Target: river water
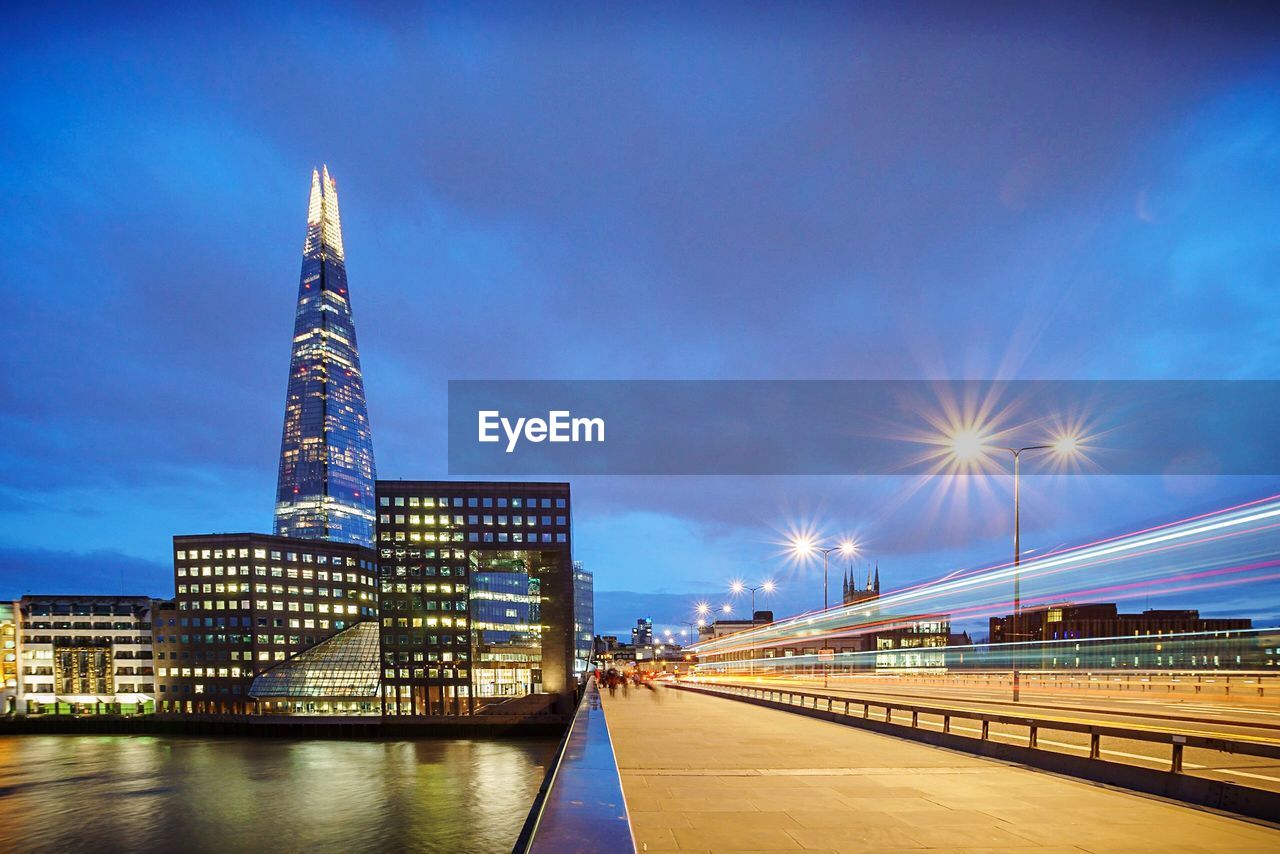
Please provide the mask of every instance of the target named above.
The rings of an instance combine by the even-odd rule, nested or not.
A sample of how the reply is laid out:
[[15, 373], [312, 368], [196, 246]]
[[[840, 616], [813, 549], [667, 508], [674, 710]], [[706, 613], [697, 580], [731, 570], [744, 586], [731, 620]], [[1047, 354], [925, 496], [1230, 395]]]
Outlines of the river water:
[[132, 736], [0, 736], [0, 849], [15, 852], [74, 851], [219, 852], [256, 851], [341, 851], [505, 852], [511, 850], [557, 743], [549, 739], [368, 741], [238, 739]]

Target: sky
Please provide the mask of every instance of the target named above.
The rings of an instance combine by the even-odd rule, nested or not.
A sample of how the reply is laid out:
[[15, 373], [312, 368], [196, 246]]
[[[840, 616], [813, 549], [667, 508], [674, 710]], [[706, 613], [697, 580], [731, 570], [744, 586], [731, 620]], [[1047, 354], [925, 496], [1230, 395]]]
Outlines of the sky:
[[[1280, 330], [1280, 19], [1264, 4], [907, 4], [379, 5], [376, 10], [269, 2], [219, 8], [61, 6], [10, 10], [0, 42], [0, 277], [7, 302], [0, 362], [0, 597], [32, 592], [172, 593], [171, 535], [269, 529], [310, 170], [326, 162], [338, 181], [350, 283], [380, 477], [433, 479], [446, 475], [446, 382], [461, 379], [1275, 379]], [[778, 580], [775, 610], [785, 614], [821, 604], [820, 571], [789, 561], [781, 544], [791, 530], [857, 538], [889, 589], [1008, 558], [1010, 517], [1007, 478], [967, 490], [907, 477], [591, 477], [573, 477], [575, 556], [596, 574], [597, 631], [622, 632], [641, 615], [676, 629], [697, 600], [724, 601], [730, 578]], [[1023, 547], [1045, 550], [1280, 492], [1276, 477], [1188, 477], [1028, 477], [1023, 488]], [[1217, 613], [1280, 619], [1280, 589], [1175, 602]]]

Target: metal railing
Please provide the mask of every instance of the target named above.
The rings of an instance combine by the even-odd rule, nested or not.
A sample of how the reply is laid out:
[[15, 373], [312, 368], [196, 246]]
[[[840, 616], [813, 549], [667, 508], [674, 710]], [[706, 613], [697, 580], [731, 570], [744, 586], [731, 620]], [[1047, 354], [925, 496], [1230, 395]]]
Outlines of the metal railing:
[[1037, 748], [1041, 730], [1081, 733], [1089, 736], [1089, 760], [1101, 760], [1101, 741], [1103, 737], [1170, 745], [1169, 772], [1177, 774], [1183, 773], [1183, 754], [1187, 747], [1280, 760], [1280, 742], [1239, 736], [1227, 738], [1186, 732], [1154, 731], [1116, 724], [1091, 723], [1025, 715], [958, 709], [866, 696], [836, 696], [792, 689], [704, 682], [682, 684], [681, 688], [734, 695], [848, 717], [874, 718], [886, 724], [908, 725], [898, 718], [909, 715], [911, 728], [920, 729], [920, 715], [941, 718], [941, 732], [951, 734], [953, 718], [980, 722], [980, 741], [991, 740], [990, 727], [992, 723], [1027, 728], [1025, 748]]

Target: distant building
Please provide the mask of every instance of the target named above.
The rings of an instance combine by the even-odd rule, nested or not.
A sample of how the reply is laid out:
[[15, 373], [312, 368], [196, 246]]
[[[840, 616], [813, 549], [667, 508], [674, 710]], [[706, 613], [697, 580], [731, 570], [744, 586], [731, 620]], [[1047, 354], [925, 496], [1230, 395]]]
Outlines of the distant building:
[[766, 625], [774, 621], [774, 613], [770, 610], [758, 610], [754, 612], [753, 619], [718, 619], [710, 623], [698, 626], [698, 640], [705, 640], [732, 634], [755, 626]]
[[1251, 629], [1252, 620], [1240, 618], [1201, 618], [1198, 610], [1147, 610], [1140, 613], [1121, 614], [1116, 603], [1099, 604], [1063, 604], [1023, 610], [1019, 617], [1011, 615], [990, 618], [990, 642], [994, 644], [1015, 641], [1039, 641], [1126, 637], [1196, 632], [1234, 631]]
[[299, 539], [251, 533], [175, 536], [173, 540], [176, 596], [172, 609], [160, 611], [154, 628], [158, 711], [173, 713], [244, 714], [257, 711], [248, 689], [258, 674], [349, 627], [377, 617], [376, 559], [373, 551], [351, 543]]
[[1246, 618], [1202, 618], [1197, 610], [1146, 610], [1140, 613], [1119, 613], [1116, 603], [1064, 604], [1027, 609], [1018, 617], [1010, 615], [990, 619], [990, 644], [994, 655], [999, 645], [1021, 640], [1028, 645], [1018, 653], [1020, 666], [1050, 669], [1092, 668], [1096, 667], [1150, 669], [1177, 668], [1257, 667], [1270, 665], [1271, 658], [1261, 646], [1259, 637], [1250, 631], [1253, 622]]
[[[867, 569], [866, 585], [861, 587], [851, 572], [846, 572], [843, 580], [842, 601], [845, 606], [862, 605], [867, 607], [849, 613], [849, 626], [831, 634], [797, 638], [793, 633], [783, 641], [761, 636], [758, 642], [741, 647], [728, 644], [698, 651], [700, 661], [708, 672], [773, 671], [796, 673], [882, 669], [933, 669], [948, 666], [946, 647], [967, 646], [971, 643], [968, 635], [952, 633], [950, 616], [946, 614], [889, 614], [882, 611], [879, 601], [881, 593], [878, 565]], [[772, 612], [757, 612], [754, 620], [718, 620], [699, 629], [699, 640], [703, 644], [774, 620]]]
[[632, 641], [631, 645], [634, 647], [649, 646], [653, 644], [653, 625], [651, 617], [645, 617], [637, 620], [637, 625], [632, 630]]
[[564, 706], [575, 692], [575, 576], [572, 559], [570, 487], [568, 483], [420, 481], [381, 481], [377, 483], [377, 542], [380, 578], [382, 680], [384, 712], [388, 715], [467, 715], [512, 698], [539, 693]]
[[15, 713], [17, 709], [18, 681], [19, 670], [18, 661], [18, 609], [14, 602], [0, 602], [0, 715], [7, 715]]
[[866, 586], [860, 588], [852, 570], [848, 570], [844, 573], [842, 603], [847, 605], [876, 600], [880, 598], [880, 582], [878, 566], [878, 561], [875, 566], [873, 579], [872, 570], [868, 565]]
[[151, 614], [154, 600], [144, 596], [25, 596], [17, 602], [14, 652], [18, 669], [14, 706], [17, 714], [140, 714], [153, 711], [155, 699]]
[[574, 614], [575, 652], [574, 673], [576, 677], [590, 669], [593, 655], [594, 619], [593, 574], [585, 569], [580, 561], [574, 561]]

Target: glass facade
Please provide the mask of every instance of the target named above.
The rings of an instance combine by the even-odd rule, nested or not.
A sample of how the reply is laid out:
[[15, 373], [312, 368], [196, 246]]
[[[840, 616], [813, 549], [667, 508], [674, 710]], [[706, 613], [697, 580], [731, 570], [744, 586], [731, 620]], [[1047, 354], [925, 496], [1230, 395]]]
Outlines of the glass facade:
[[574, 562], [574, 624], [575, 650], [574, 673], [579, 676], [590, 669], [593, 655], [594, 621], [593, 574], [584, 568], [582, 562]]
[[323, 172], [313, 172], [282, 437], [275, 516], [275, 533], [282, 536], [331, 540], [370, 546], [373, 540], [375, 468], [372, 441], [348, 288], [336, 185], [325, 166]]
[[349, 628], [256, 676], [250, 688], [250, 696], [261, 703], [265, 714], [379, 714], [379, 632], [376, 622], [364, 622]]
[[474, 642], [473, 689], [476, 697], [514, 697], [536, 692], [541, 680], [541, 581], [534, 567], [540, 556], [521, 551], [472, 552], [473, 564], [470, 603], [471, 624]]
[[569, 484], [560, 483], [508, 483], [380, 481], [377, 486], [383, 704], [387, 715], [450, 715], [475, 713], [495, 704], [531, 694], [562, 694], [572, 688], [574, 603]]

